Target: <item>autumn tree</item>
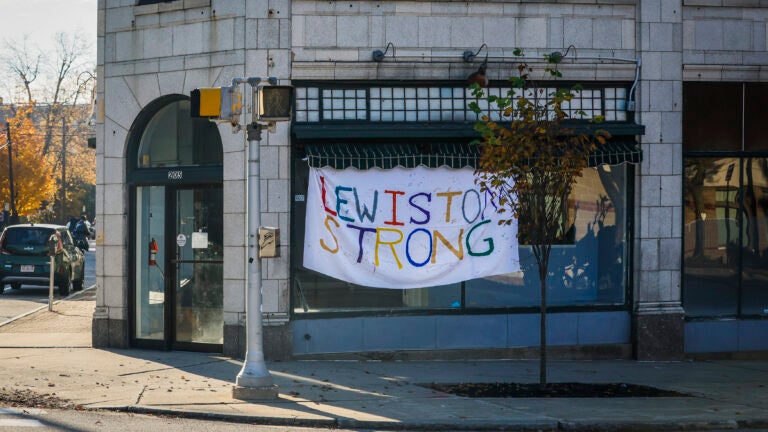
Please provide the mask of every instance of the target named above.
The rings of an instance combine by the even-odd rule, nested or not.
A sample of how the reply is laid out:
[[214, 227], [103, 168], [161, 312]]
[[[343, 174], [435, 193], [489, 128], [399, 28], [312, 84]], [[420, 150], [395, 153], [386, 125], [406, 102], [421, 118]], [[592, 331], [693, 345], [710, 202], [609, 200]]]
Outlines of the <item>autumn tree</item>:
[[89, 48], [82, 35], [61, 33], [55, 36], [56, 50], [43, 57], [40, 51], [28, 46], [25, 39], [21, 42], [9, 40], [0, 54], [7, 71], [16, 83], [17, 95], [23, 94], [27, 99], [17, 99], [15, 103], [28, 104], [35, 102], [34, 120], [43, 139], [41, 158], [57, 176], [56, 191], [52, 201], [57, 220], [62, 223], [70, 217], [80, 214], [82, 206], [93, 209], [95, 198], [95, 152], [87, 146], [93, 102], [95, 80], [93, 64], [89, 63], [87, 53]]
[[[485, 99], [491, 110], [483, 111], [478, 102], [472, 102], [469, 107], [481, 118], [474, 127], [482, 136], [480, 143], [481, 154], [477, 173], [481, 189], [491, 192], [497, 201], [499, 211], [509, 214], [499, 224], [512, 225], [516, 220], [518, 229], [518, 238], [523, 244], [530, 245], [537, 264], [540, 288], [540, 386], [545, 387], [547, 383], [547, 349], [546, 324], [547, 302], [547, 276], [552, 245], [562, 241], [566, 235], [567, 199], [577, 179], [588, 165], [589, 154], [609, 137], [606, 131], [594, 130], [591, 135], [574, 133], [570, 115], [582, 116], [586, 114], [578, 110], [569, 113], [568, 105], [580, 88], [557, 88], [557, 81], [546, 88], [538, 85], [531, 78], [532, 69], [525, 61], [517, 67], [518, 75], [509, 79], [513, 88], [504, 96], [487, 96], [477, 83], [472, 86], [473, 94], [478, 100]], [[557, 57], [553, 54], [545, 57], [552, 66], [543, 71], [549, 79], [562, 77], [556, 67]], [[522, 59], [522, 51], [516, 50], [514, 54]]]
[[[13, 177], [15, 197], [15, 205], [18, 215], [28, 217], [37, 213], [43, 203], [52, 202], [55, 190], [55, 183], [52, 167], [42, 159], [43, 139], [33, 120], [34, 105], [17, 108], [14, 116], [6, 118], [10, 131], [13, 167]], [[7, 148], [0, 152], [0, 202], [11, 202], [10, 189], [9, 162]], [[0, 139], [0, 146], [8, 145], [7, 134], [3, 133]]]

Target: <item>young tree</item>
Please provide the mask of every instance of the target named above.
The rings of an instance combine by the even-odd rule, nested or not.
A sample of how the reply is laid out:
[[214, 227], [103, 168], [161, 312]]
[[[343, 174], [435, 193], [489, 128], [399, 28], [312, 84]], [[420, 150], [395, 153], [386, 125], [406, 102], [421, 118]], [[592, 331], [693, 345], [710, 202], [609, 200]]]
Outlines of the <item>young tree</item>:
[[[589, 154], [609, 138], [607, 132], [595, 129], [591, 135], [575, 133], [569, 122], [568, 106], [578, 88], [543, 88], [530, 79], [531, 67], [523, 61], [518, 67], [518, 76], [510, 78], [513, 89], [505, 96], [487, 96], [478, 84], [472, 86], [474, 96], [479, 100], [486, 99], [489, 111], [484, 112], [478, 102], [472, 102], [469, 107], [481, 118], [474, 127], [482, 136], [480, 143], [481, 154], [477, 174], [481, 189], [489, 191], [496, 197], [499, 212], [510, 212], [510, 216], [499, 223], [509, 225], [517, 218], [518, 238], [522, 243], [530, 245], [537, 264], [540, 283], [540, 384], [544, 388], [547, 383], [547, 351], [546, 324], [547, 302], [547, 276], [552, 245], [564, 239], [567, 229], [567, 199], [577, 179], [588, 165]], [[562, 75], [555, 67], [544, 69], [550, 78], [558, 78]], [[559, 59], [553, 54], [546, 57], [551, 64], [556, 64]], [[576, 110], [573, 114], [584, 117], [585, 112]], [[522, 58], [522, 52], [516, 49], [515, 55]]]

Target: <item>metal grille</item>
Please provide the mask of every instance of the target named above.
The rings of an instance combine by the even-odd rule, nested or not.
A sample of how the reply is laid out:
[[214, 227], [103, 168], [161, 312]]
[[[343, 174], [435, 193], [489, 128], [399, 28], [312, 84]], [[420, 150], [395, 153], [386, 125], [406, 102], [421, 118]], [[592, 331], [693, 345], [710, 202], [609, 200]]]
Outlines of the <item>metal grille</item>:
[[[379, 168], [388, 169], [399, 166], [407, 168], [411, 168], [422, 165], [433, 168], [444, 166], [456, 169], [466, 167], [477, 168], [480, 156], [480, 147], [469, 143], [435, 143], [423, 146], [401, 143], [375, 144], [339, 142], [324, 144], [307, 144], [305, 150], [309, 166], [318, 168], [327, 166], [336, 169], [344, 169], [350, 167], [361, 169]], [[587, 164], [592, 167], [603, 165], [617, 165], [627, 163], [635, 164], [641, 162], [643, 154], [632, 139], [615, 139], [590, 153]]]

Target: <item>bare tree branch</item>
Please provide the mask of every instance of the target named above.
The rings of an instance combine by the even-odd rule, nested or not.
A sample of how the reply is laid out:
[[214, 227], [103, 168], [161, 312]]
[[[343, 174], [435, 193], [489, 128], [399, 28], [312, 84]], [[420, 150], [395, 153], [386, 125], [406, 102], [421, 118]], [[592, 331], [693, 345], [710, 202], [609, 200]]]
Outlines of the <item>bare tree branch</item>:
[[19, 80], [27, 97], [27, 104], [31, 104], [34, 101], [32, 93], [31, 84], [37, 79], [40, 74], [42, 55], [38, 50], [33, 50], [28, 45], [29, 35], [24, 35], [21, 41], [13, 40], [5, 40], [4, 47], [7, 53], [1, 60], [9, 72]]

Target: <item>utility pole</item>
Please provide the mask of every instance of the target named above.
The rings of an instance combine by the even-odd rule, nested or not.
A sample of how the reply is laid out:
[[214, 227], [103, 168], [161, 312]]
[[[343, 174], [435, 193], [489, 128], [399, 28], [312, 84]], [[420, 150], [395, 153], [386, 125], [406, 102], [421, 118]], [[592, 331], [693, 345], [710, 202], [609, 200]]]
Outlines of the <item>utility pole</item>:
[[59, 220], [66, 220], [69, 216], [66, 208], [67, 206], [67, 186], [66, 179], [67, 167], [66, 163], [67, 155], [67, 119], [65, 115], [62, 119], [62, 139], [61, 162], [62, 169], [61, 176], [61, 186], [60, 211]]
[[12, 149], [11, 133], [10, 124], [6, 122], [7, 145], [8, 151], [9, 177], [10, 200], [11, 208], [11, 214], [9, 218], [9, 224], [13, 224], [18, 223], [18, 216], [16, 212], [15, 201], [14, 177], [13, 174]]

